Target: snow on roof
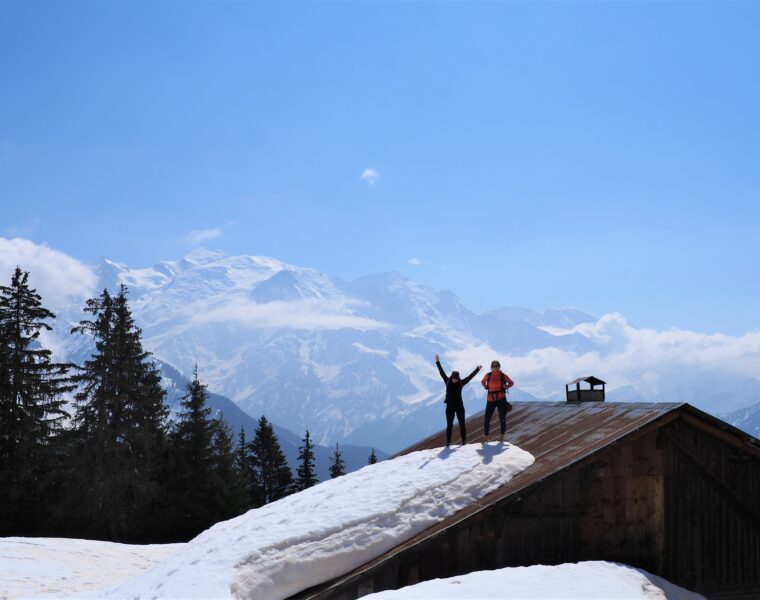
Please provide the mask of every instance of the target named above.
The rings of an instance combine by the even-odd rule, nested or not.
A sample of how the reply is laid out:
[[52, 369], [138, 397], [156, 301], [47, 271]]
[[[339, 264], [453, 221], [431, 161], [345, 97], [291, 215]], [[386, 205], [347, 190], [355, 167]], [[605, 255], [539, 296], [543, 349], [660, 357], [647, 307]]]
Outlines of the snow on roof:
[[141, 599], [190, 597], [217, 598], [228, 596], [276, 600], [331, 579], [374, 558], [477, 500], [502, 485], [533, 462], [533, 455], [509, 444], [492, 444], [487, 446], [473, 445], [453, 449], [424, 450], [373, 465], [329, 481], [214, 526], [194, 539], [163, 563], [112, 591], [107, 597]]
[[[535, 461], [532, 455], [511, 444], [477, 444], [452, 449], [426, 449], [368, 466], [356, 472], [323, 483], [210, 528], [186, 544], [173, 545], [171, 556], [147, 570], [150, 562], [142, 566], [143, 573], [125, 582], [126, 576], [118, 571], [135, 547], [120, 545], [108, 556], [103, 556], [103, 543], [78, 540], [57, 540], [59, 552], [48, 552], [44, 545], [29, 553], [25, 560], [0, 563], [0, 597], [18, 598], [23, 587], [14, 584], [29, 576], [27, 571], [59, 573], [35, 592], [35, 598], [81, 597], [95, 594], [100, 598], [215, 598], [234, 597], [280, 599], [334, 578], [378, 556], [495, 490]], [[101, 576], [99, 586], [90, 583], [86, 574], [94, 569], [111, 574], [107, 588]], [[14, 538], [17, 546], [26, 544], [30, 538]], [[63, 560], [76, 564], [76, 569], [60, 566]], [[3, 555], [15, 542], [4, 540]], [[85, 544], [84, 552], [75, 554], [80, 544]]]
[[583, 599], [588, 600], [705, 600], [702, 595], [684, 589], [648, 572], [621, 564], [599, 561], [590, 561], [574, 564], [563, 564], [555, 566], [540, 565], [473, 572], [462, 576], [428, 581], [396, 590], [366, 595], [365, 600], [490, 600], [544, 600], [548, 598], [555, 600]]

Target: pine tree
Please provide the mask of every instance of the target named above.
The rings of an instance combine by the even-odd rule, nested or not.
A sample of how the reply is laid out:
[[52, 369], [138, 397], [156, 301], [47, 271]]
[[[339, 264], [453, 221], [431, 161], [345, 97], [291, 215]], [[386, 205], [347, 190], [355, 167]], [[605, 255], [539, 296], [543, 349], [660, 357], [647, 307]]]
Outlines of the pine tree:
[[141, 331], [135, 324], [128, 305], [126, 287], [122, 285], [117, 296], [113, 298], [106, 289], [100, 297], [88, 300], [84, 310], [92, 315], [92, 320], [84, 320], [71, 331], [91, 335], [95, 343], [95, 352], [84, 364], [75, 378], [81, 387], [76, 395], [76, 412], [73, 431], [74, 471], [71, 481], [70, 521], [78, 530], [78, 534], [120, 541], [139, 541], [144, 539], [151, 525], [160, 521], [163, 515], [156, 513], [158, 504], [165, 495], [161, 478], [165, 472], [167, 411], [157, 369], [141, 346]]
[[242, 490], [242, 495], [241, 510], [244, 511], [251, 508], [252, 504], [253, 480], [253, 474], [249, 446], [246, 441], [245, 429], [241, 426], [238, 437], [238, 442], [235, 451], [235, 466]]
[[241, 473], [245, 473], [249, 467], [249, 459], [247, 451], [247, 447], [245, 430], [243, 426], [241, 426], [238, 436], [238, 442], [235, 451], [235, 466]]
[[232, 432], [224, 420], [223, 415], [213, 421], [213, 465], [217, 488], [214, 522], [224, 520], [239, 515], [247, 509], [248, 496], [244, 480], [236, 467], [237, 453], [233, 446]]
[[248, 445], [251, 468], [252, 502], [254, 507], [259, 507], [288, 495], [292, 490], [293, 481], [292, 474], [275, 434], [272, 426], [263, 415], [259, 421], [253, 440]]
[[373, 449], [372, 447], [371, 453], [369, 457], [368, 462], [369, 465], [376, 464], [377, 462], [377, 458], [374, 447]]
[[338, 444], [336, 443], [335, 450], [331, 457], [331, 462], [329, 470], [331, 478], [336, 478], [345, 475], [345, 464]]
[[193, 380], [186, 385], [186, 395], [182, 397], [180, 405], [181, 409], [175, 426], [170, 438], [174, 461], [172, 470], [171, 485], [176, 507], [176, 523], [173, 530], [180, 539], [188, 539], [204, 530], [214, 522], [214, 513], [218, 512], [218, 497], [217, 481], [214, 469], [214, 446], [215, 423], [210, 417], [211, 409], [206, 406], [208, 396], [207, 387], [199, 380], [197, 366], [193, 372]]
[[299, 447], [299, 453], [298, 458], [299, 464], [297, 468], [297, 475], [294, 488], [297, 491], [305, 490], [319, 482], [315, 474], [315, 459], [313, 447], [308, 429], [303, 440], [303, 445]]
[[[99, 297], [88, 300], [84, 309], [94, 317], [92, 321], [84, 320], [71, 331], [91, 335], [95, 346], [94, 354], [84, 363], [75, 379], [81, 387], [75, 396], [76, 410], [71, 438], [72, 464], [67, 489], [67, 507], [63, 512], [70, 512], [69, 529], [63, 533], [94, 537], [104, 536], [113, 520], [116, 504], [122, 505], [123, 487], [117, 472], [113, 470], [119, 463], [118, 424], [114, 422], [114, 416], [122, 413], [114, 407], [113, 385], [110, 375], [112, 368], [114, 349], [112, 339], [113, 317], [113, 298], [106, 289]], [[126, 524], [120, 523], [116, 529], [120, 532], [124, 530]]]
[[71, 365], [52, 362], [51, 351], [43, 348], [39, 340], [41, 332], [53, 329], [47, 322], [56, 316], [44, 307], [36, 290], [29, 287], [29, 274], [16, 267], [9, 286], [0, 286], [0, 536], [15, 533], [34, 534], [41, 523], [41, 517], [48, 512], [42, 504], [49, 501], [46, 491], [62, 430], [62, 422], [67, 415], [63, 408], [63, 394], [74, 388], [68, 372]]

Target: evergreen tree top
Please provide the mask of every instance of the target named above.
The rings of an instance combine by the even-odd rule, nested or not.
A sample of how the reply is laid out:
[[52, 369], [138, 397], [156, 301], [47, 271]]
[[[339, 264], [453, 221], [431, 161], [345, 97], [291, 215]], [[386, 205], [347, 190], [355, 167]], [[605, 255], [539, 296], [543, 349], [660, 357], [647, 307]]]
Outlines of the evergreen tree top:
[[58, 428], [61, 422], [67, 415], [63, 408], [62, 394], [73, 390], [75, 386], [67, 371], [74, 365], [52, 362], [52, 351], [41, 346], [38, 338], [42, 331], [50, 331], [52, 327], [47, 321], [55, 318], [54, 314], [42, 305], [42, 298], [29, 284], [29, 273], [16, 266], [9, 285], [0, 285], [0, 421], [17, 423], [20, 429], [39, 441], [45, 437], [51, 428]]
[[315, 473], [315, 458], [313, 445], [308, 429], [303, 440], [303, 445], [299, 447], [299, 453], [298, 457], [299, 465], [297, 469], [297, 475], [295, 484], [297, 490], [304, 490], [318, 483], [318, 480]]
[[338, 444], [336, 443], [335, 449], [331, 457], [331, 462], [329, 470], [331, 478], [341, 477], [339, 476], [345, 475], [345, 464]]
[[259, 421], [254, 437], [247, 445], [248, 461], [252, 474], [252, 497], [254, 506], [260, 506], [283, 497], [292, 491], [292, 473], [270, 422], [263, 415]]

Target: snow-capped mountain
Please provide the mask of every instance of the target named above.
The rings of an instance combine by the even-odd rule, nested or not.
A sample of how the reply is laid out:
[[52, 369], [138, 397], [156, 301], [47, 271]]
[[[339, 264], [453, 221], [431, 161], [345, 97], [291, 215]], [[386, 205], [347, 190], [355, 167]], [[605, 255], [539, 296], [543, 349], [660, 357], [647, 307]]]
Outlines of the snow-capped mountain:
[[[143, 329], [145, 345], [156, 357], [188, 375], [195, 364], [210, 390], [229, 398], [250, 415], [264, 414], [274, 422], [298, 433], [308, 428], [317, 442], [328, 445], [337, 441], [393, 451], [442, 427], [443, 388], [432, 359], [440, 353], [445, 368], [466, 372], [497, 357], [517, 384], [515, 398], [560, 399], [564, 393], [563, 383], [580, 375], [593, 374], [607, 381], [610, 400], [683, 400], [719, 415], [760, 402], [760, 331], [737, 337], [702, 334], [677, 330], [662, 331], [634, 328], [619, 313], [596, 317], [578, 309], [552, 309], [541, 312], [519, 307], [504, 308], [476, 315], [454, 293], [429, 289], [397, 273], [382, 273], [347, 282], [312, 269], [287, 264], [270, 257], [230, 256], [218, 251], [199, 249], [176, 261], [164, 261], [139, 270], [104, 258], [95, 270], [100, 288], [127, 284], [136, 320]], [[62, 354], [79, 360], [83, 349], [77, 336], [67, 336], [65, 325], [45, 342]], [[466, 388], [465, 401], [469, 413], [482, 409], [482, 392], [476, 380]], [[71, 305], [58, 310], [63, 323], [78, 321], [82, 307]]]
[[480, 339], [491, 342], [507, 333], [523, 349], [550, 342], [580, 347], [582, 336], [553, 336], [531, 325], [475, 315], [453, 293], [432, 291], [396, 273], [385, 273], [346, 283], [313, 270], [290, 265], [265, 257], [231, 257], [215, 251], [197, 250], [176, 262], [162, 262], [150, 269], [130, 269], [125, 265], [103, 260], [97, 271], [103, 288], [124, 283], [129, 287], [134, 313], [144, 332], [145, 345], [155, 356], [188, 374], [195, 363], [211, 390], [232, 398], [248, 414], [263, 414], [295, 432], [309, 428], [321, 444], [337, 441], [395, 449], [432, 431], [440, 425], [440, 382], [431, 357], [447, 348], [460, 348], [470, 340]]

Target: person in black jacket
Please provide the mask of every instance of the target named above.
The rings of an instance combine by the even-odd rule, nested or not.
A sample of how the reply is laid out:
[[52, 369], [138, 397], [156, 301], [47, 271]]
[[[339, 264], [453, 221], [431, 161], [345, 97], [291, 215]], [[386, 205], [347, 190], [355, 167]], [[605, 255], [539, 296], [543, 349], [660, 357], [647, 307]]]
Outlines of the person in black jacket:
[[446, 447], [450, 445], [453, 428], [454, 415], [456, 415], [459, 424], [462, 446], [466, 443], [465, 411], [462, 396], [462, 388], [474, 378], [482, 366], [478, 365], [472, 373], [463, 379], [461, 379], [458, 371], [453, 371], [448, 377], [442, 368], [439, 357], [436, 353], [435, 359], [438, 370], [446, 386], [446, 394], [445, 398], [446, 408], [447, 430], [447, 438]]

